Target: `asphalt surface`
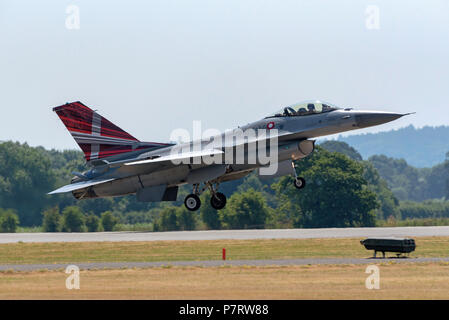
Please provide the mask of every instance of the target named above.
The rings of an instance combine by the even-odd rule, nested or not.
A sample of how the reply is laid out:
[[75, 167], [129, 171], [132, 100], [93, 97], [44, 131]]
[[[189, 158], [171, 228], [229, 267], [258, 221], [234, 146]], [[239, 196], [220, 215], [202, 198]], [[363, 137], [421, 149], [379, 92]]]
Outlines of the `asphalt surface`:
[[214, 240], [235, 239], [239, 240], [252, 239], [285, 239], [289, 238], [296, 239], [327, 238], [353, 238], [376, 237], [418, 237], [441, 236], [449, 236], [449, 226], [432, 226], [428, 227], [404, 227], [382, 228], [334, 228], [312, 229], [282, 229], [236, 230], [204, 231], [155, 232], [109, 232], [85, 233], [0, 233], [0, 243], [35, 242], [88, 242], [109, 241], [113, 242], [132, 241], [197, 240]]
[[111, 262], [60, 264], [42, 264], [0, 265], [0, 271], [29, 271], [52, 270], [64, 270], [70, 265], [74, 265], [78, 266], [80, 270], [122, 269], [131, 268], [144, 268], [176, 266], [193, 266], [208, 267], [231, 266], [280, 266], [303, 265], [330, 265], [377, 264], [390, 262], [399, 263], [415, 263], [438, 262], [449, 262], [449, 257], [447, 258], [388, 258], [384, 259], [380, 258], [315, 258], [295, 259], [273, 260], [228, 260], [224, 261], [220, 260], [200, 261], [181, 261], [159, 262]]

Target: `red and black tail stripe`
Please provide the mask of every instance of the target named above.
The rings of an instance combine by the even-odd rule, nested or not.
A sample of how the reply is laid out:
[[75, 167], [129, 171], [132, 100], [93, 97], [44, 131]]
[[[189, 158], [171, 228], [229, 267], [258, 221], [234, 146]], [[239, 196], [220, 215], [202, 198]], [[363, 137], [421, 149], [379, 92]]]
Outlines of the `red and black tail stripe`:
[[170, 144], [154, 143], [142, 143], [134, 137], [94, 111], [78, 101], [56, 107], [53, 109], [57, 114], [69, 131], [84, 153], [87, 161], [109, 157], [128, 152], [155, 147], [167, 146]]

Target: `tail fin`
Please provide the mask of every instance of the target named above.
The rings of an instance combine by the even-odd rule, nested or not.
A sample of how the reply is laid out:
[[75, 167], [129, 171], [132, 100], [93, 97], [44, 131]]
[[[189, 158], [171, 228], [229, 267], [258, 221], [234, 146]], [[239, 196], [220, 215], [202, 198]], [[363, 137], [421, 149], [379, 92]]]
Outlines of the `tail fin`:
[[86, 161], [90, 161], [109, 157], [141, 149], [153, 147], [161, 147], [167, 145], [158, 143], [142, 143], [134, 137], [109, 121], [82, 103], [78, 101], [53, 108], [82, 150], [84, 152]]

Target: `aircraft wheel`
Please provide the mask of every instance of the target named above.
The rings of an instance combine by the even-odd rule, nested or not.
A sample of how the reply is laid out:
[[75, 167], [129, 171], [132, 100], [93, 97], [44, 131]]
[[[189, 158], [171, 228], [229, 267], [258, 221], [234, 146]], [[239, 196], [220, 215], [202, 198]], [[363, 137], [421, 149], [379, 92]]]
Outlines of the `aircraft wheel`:
[[219, 192], [214, 195], [216, 196], [212, 196], [210, 201], [211, 205], [214, 209], [219, 210], [224, 208], [226, 204], [226, 196], [222, 193]]
[[306, 183], [304, 178], [300, 177], [296, 177], [298, 178], [294, 179], [294, 185], [297, 189], [301, 189], [305, 187]]
[[188, 194], [190, 195], [186, 196], [184, 203], [186, 208], [191, 211], [195, 211], [199, 209], [201, 205], [201, 201], [199, 197], [197, 195], [193, 194]]

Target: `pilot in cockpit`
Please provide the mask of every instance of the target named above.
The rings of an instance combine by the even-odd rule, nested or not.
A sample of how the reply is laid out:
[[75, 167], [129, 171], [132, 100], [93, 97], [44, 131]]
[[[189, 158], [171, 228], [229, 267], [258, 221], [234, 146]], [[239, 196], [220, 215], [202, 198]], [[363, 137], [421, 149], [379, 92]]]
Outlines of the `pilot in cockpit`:
[[308, 104], [307, 107], [309, 113], [314, 113], [316, 110], [314, 104]]
[[287, 116], [292, 116], [296, 114], [295, 110], [291, 107], [288, 107], [284, 108], [284, 115]]

